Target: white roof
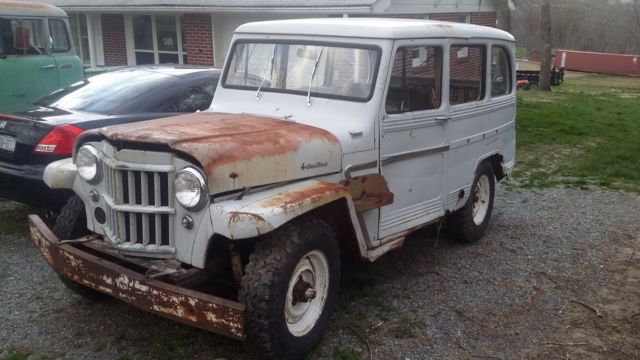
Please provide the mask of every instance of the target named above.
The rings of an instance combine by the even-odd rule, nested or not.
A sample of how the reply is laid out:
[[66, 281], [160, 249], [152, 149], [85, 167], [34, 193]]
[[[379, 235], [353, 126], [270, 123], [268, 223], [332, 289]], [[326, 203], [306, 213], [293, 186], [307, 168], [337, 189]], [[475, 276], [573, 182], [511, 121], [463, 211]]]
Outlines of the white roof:
[[67, 15], [63, 10], [51, 5], [41, 3], [24, 1], [12, 1], [0, 0], [0, 16], [45, 16], [66, 17]]
[[236, 33], [306, 35], [395, 39], [420, 38], [486, 38], [515, 41], [514, 37], [510, 33], [490, 27], [461, 23], [426, 20], [385, 18], [320, 18], [316, 19], [304, 19], [269, 21], [248, 23], [240, 26], [236, 29]]

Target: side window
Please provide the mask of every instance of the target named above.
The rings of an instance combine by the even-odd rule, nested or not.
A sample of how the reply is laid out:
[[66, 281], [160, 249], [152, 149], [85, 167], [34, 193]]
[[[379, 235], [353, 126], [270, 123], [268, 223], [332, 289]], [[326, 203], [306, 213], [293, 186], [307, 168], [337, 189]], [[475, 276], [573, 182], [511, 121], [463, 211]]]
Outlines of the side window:
[[452, 45], [450, 51], [450, 104], [455, 105], [479, 100], [484, 97], [485, 52], [484, 46], [472, 46]]
[[53, 42], [53, 52], [66, 52], [70, 50], [70, 43], [68, 34], [66, 26], [63, 20], [59, 19], [49, 19], [50, 32]]
[[397, 49], [395, 57], [385, 105], [388, 114], [434, 109], [439, 108], [441, 104], [442, 80], [442, 49], [438, 47], [406, 47]]
[[492, 46], [491, 63], [491, 79], [492, 85], [491, 92], [491, 96], [495, 97], [508, 94], [512, 92], [511, 69], [511, 64], [508, 53], [504, 47]]
[[20, 19], [0, 18], [0, 55], [6, 56], [7, 55], [19, 56], [32, 55], [41, 55], [46, 53], [46, 43], [45, 39], [43, 21], [39, 19]]

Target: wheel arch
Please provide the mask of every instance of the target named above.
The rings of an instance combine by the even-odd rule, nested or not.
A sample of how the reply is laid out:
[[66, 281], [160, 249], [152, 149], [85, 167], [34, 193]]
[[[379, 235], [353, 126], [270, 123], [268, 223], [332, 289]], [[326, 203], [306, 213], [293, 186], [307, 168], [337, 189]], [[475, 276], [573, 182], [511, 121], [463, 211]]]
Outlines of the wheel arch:
[[359, 224], [352, 198], [346, 187], [340, 184], [311, 180], [300, 183], [290, 185], [259, 193], [248, 195], [241, 200], [231, 200], [215, 203], [210, 206], [213, 231], [206, 243], [196, 244], [192, 256], [192, 263], [197, 266], [204, 266], [211, 250], [211, 244], [222, 237], [230, 240], [231, 244], [247, 241], [258, 241], [262, 236], [272, 232], [291, 222], [306, 216], [314, 217], [328, 224], [336, 233], [341, 251], [354, 255], [366, 252], [366, 247], [363, 234]]

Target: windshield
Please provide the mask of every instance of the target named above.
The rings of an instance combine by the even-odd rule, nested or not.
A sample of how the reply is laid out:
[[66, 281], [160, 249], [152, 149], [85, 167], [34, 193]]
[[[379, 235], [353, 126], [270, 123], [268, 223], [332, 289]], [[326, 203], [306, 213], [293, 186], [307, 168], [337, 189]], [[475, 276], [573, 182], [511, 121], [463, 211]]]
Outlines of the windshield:
[[36, 104], [68, 110], [72, 110], [105, 114], [112, 114], [119, 108], [124, 106], [142, 96], [146, 96], [148, 91], [155, 89], [161, 89], [160, 85], [166, 81], [169, 75], [156, 72], [140, 71], [118, 71], [90, 77], [85, 83], [75, 84], [68, 89], [54, 93], [39, 100]]
[[223, 85], [227, 87], [252, 90], [263, 91], [287, 92], [305, 95], [310, 91], [311, 96], [341, 98], [359, 101], [366, 101], [370, 99], [378, 67], [379, 51], [375, 48], [314, 44], [278, 43], [263, 43], [239, 42], [234, 45], [231, 59], [227, 68]]

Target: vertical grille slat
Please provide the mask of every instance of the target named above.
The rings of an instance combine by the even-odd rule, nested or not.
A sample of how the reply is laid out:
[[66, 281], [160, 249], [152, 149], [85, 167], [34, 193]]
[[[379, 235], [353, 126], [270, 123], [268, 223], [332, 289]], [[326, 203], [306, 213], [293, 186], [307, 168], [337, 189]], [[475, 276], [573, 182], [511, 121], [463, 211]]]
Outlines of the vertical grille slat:
[[155, 171], [147, 171], [142, 165], [138, 168], [130, 163], [119, 165], [118, 160], [104, 161], [104, 187], [105, 195], [112, 199], [113, 204], [132, 207], [126, 210], [116, 210], [108, 205], [107, 212], [107, 220], [104, 225], [105, 231], [109, 238], [125, 250], [130, 249], [138, 254], [147, 251], [151, 254], [156, 251], [163, 250], [171, 250], [174, 246], [173, 234], [174, 230], [174, 215], [163, 213], [154, 213], [153, 208], [173, 208], [174, 204], [173, 193], [173, 172]]

